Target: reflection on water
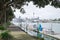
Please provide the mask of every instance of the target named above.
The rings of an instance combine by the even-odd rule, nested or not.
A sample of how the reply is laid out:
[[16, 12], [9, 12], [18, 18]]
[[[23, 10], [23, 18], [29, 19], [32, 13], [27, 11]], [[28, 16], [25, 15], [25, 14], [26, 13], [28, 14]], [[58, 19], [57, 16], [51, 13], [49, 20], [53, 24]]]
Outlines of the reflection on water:
[[60, 33], [60, 23], [41, 23], [42, 27], [47, 29], [51, 29], [52, 26], [52, 30], [57, 33]]

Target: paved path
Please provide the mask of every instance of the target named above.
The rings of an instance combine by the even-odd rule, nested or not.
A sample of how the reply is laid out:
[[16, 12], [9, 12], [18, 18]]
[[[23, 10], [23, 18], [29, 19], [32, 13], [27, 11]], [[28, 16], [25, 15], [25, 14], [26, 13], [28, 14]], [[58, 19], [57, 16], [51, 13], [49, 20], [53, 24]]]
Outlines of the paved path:
[[22, 32], [16, 31], [11, 31], [10, 33], [13, 37], [14, 35], [14, 40], [40, 40], [29, 35], [24, 32], [20, 31]]
[[7, 29], [11, 31], [24, 31], [22, 29], [17, 26], [13, 25], [10, 25]]

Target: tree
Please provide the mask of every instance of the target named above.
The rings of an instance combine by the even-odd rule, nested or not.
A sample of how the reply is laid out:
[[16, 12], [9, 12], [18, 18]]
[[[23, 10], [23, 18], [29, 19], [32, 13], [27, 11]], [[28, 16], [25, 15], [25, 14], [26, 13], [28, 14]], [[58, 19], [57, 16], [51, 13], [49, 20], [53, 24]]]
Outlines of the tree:
[[57, 20], [60, 21], [60, 18]]
[[[7, 22], [11, 20], [14, 16], [13, 12], [12, 11], [12, 10], [10, 6], [8, 10], [6, 10], [6, 13], [2, 12], [0, 14], [0, 24], [3, 25], [1, 24], [5, 23], [5, 21]], [[4, 19], [6, 18], [7, 20]], [[6, 17], [5, 16], [6, 14]]]
[[[5, 19], [6, 22], [6, 16], [8, 17], [8, 15], [5, 15], [10, 12], [11, 9], [11, 6], [15, 8], [21, 9], [21, 8], [24, 9], [22, 8], [23, 5], [27, 5], [27, 3], [26, 2], [30, 2], [30, 1], [33, 1], [33, 3], [34, 5], [37, 5], [36, 7], [38, 6], [40, 8], [40, 7], [44, 7], [49, 4], [52, 6], [56, 7], [56, 8], [60, 8], [60, 0], [0, 0], [0, 23], [3, 23], [4, 22], [4, 19]], [[7, 12], [7, 10], [9, 11]], [[22, 13], [24, 13], [24, 11]], [[11, 12], [10, 14], [12, 14]], [[10, 16], [11, 17], [11, 16]], [[5, 18], [4, 18], [5, 17]], [[8, 20], [8, 19], [7, 20]]]
[[[3, 0], [1, 0], [0, 3], [1, 7], [0, 5], [0, 23], [1, 25], [6, 22], [10, 20], [14, 17], [13, 12], [10, 6], [7, 7], [7, 5], [5, 5], [5, 3], [6, 2], [9, 1], [7, 0], [5, 2]], [[8, 3], [6, 3], [6, 4], [7, 4]], [[7, 19], [7, 20], [6, 21], [6, 19]]]

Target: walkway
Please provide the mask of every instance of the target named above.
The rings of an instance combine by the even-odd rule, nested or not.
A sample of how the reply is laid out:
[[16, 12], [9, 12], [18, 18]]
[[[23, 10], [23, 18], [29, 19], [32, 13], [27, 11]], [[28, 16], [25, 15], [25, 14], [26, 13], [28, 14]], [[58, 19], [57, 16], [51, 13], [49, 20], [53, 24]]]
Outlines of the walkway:
[[36, 38], [29, 35], [24, 32], [20, 31], [22, 32], [16, 31], [12, 31], [11, 34], [12, 35], [14, 36], [14, 40], [40, 40]]

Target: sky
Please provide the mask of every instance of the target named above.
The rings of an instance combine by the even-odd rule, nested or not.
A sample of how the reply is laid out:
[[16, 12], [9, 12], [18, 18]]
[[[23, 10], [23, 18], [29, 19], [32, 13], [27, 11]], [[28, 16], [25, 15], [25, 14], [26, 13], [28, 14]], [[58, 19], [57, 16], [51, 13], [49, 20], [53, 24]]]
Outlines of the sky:
[[[48, 5], [43, 8], [36, 7], [36, 5], [33, 5], [33, 2], [30, 2], [28, 6], [26, 5], [23, 6], [22, 9], [23, 7], [26, 12], [27, 13], [23, 14], [20, 12], [20, 9], [16, 9], [16, 12], [14, 12], [15, 17], [18, 18], [20, 16], [23, 18], [27, 18], [25, 17], [30, 18], [34, 18], [39, 17], [41, 19], [51, 19], [60, 18], [60, 8], [56, 8], [52, 6]], [[34, 17], [33, 15], [34, 12]], [[14, 9], [14, 8], [13, 7], [13, 9]]]

